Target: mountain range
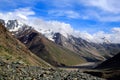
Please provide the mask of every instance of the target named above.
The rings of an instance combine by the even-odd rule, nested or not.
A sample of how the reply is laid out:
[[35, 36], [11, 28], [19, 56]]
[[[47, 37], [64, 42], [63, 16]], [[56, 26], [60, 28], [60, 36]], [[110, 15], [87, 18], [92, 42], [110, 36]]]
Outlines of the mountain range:
[[27, 30], [29, 32], [33, 30], [37, 32], [38, 33], [39, 33], [50, 41], [54, 42], [52, 43], [56, 43], [56, 44], [68, 49], [71, 51], [72, 51], [78, 55], [82, 56], [84, 58], [88, 61], [99, 61], [107, 59], [111, 57], [119, 52], [120, 52], [120, 44], [108, 43], [106, 41], [103, 43], [98, 43], [88, 42], [88, 41], [83, 39], [80, 37], [76, 37], [72, 35], [66, 33], [65, 36], [63, 33], [55, 32], [52, 31], [48, 29], [49, 30], [40, 29], [38, 30], [37, 28], [37, 31], [33, 25], [32, 27], [26, 24], [24, 24], [16, 20], [8, 20], [7, 22], [3, 20], [0, 20], [1, 23], [2, 21], [3, 25], [4, 23], [6, 27], [9, 31], [13, 32], [13, 33], [18, 39], [20, 36], [21, 32], [25, 31], [24, 32]]
[[[18, 31], [17, 31], [13, 30], [14, 27], [16, 30], [17, 30], [17, 28], [16, 28], [15, 27], [17, 23], [16, 19], [15, 22], [14, 20], [15, 24], [12, 25], [11, 29], [9, 28], [11, 27], [8, 27], [7, 28], [13, 35], [26, 45], [27, 48], [37, 56], [40, 58], [41, 58], [47, 62], [54, 66], [65, 66], [65, 65], [69, 66], [79, 64], [85, 62], [87, 61], [73, 52], [67, 49], [55, 44], [55, 43], [51, 41], [46, 38], [41, 34], [32, 28], [28, 26], [23, 24], [24, 25], [19, 28], [18, 27]], [[13, 22], [9, 21], [8, 22], [6, 25], [8, 26], [8, 23], [12, 22], [10, 23], [14, 23]], [[11, 26], [11, 24], [9, 24], [9, 26]]]
[[73, 35], [69, 34], [64, 34], [59, 32], [55, 32], [48, 29], [49, 30], [39, 29], [37, 30], [34, 26], [30, 26], [27, 24], [21, 23], [20, 21], [16, 20], [11, 20], [5, 21], [1, 19], [0, 20], [0, 59], [7, 63], [19, 63], [25, 65], [39, 66], [48, 67], [63, 67], [79, 65], [79, 64], [91, 62], [96, 62], [94, 63], [102, 62], [100, 65], [99, 63], [95, 69], [97, 69], [97, 71], [86, 71], [86, 73], [92, 74], [92, 75], [105, 78], [112, 80], [118, 80], [120, 75], [118, 74], [120, 73], [119, 70], [120, 64], [119, 60], [120, 54], [120, 44], [117, 44], [104, 41], [103, 43], [96, 43], [90, 42], [86, 40], [81, 38], [82, 37], [77, 37]]

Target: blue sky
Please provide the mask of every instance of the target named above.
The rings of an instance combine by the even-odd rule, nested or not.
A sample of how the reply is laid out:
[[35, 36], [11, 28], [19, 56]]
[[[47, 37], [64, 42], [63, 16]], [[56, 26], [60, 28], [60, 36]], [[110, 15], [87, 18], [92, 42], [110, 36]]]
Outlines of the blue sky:
[[120, 27], [120, 8], [119, 4], [120, 2], [119, 0], [0, 0], [0, 12], [5, 12], [14, 11], [16, 9], [29, 7], [31, 10], [35, 12], [35, 15], [31, 15], [45, 20], [55, 20], [63, 22], [68, 23], [75, 29], [85, 31], [92, 33], [99, 31], [104, 31], [109, 32], [111, 28], [116, 27]]

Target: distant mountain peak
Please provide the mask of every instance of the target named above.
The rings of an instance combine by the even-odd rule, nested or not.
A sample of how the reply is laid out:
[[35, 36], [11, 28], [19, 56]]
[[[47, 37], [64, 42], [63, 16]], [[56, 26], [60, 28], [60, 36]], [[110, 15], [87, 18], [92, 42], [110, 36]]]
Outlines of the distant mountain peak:
[[8, 20], [7, 24], [7, 28], [10, 30], [12, 30], [18, 27], [18, 21], [16, 20]]
[[0, 18], [0, 23], [3, 25], [5, 25], [5, 21], [1, 19]]
[[1, 24], [0, 29], [0, 34], [7, 31], [3, 24], [0, 22], [0, 26]]
[[105, 37], [104, 37], [100, 39], [104, 40], [103, 41], [103, 43], [107, 43], [108, 44], [112, 42]]
[[25, 25], [25, 24], [17, 20], [8, 20], [6, 24], [7, 29], [10, 31], [13, 31], [11, 32], [17, 31]]

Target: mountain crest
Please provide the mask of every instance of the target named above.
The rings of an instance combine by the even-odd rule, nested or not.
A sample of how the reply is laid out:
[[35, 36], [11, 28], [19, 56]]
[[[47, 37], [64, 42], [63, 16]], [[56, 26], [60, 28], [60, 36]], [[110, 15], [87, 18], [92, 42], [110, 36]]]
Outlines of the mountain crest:
[[8, 30], [9, 29], [13, 29], [17, 27], [18, 27], [18, 21], [16, 20], [8, 20], [7, 25]]
[[0, 34], [6, 32], [7, 30], [0, 21]]

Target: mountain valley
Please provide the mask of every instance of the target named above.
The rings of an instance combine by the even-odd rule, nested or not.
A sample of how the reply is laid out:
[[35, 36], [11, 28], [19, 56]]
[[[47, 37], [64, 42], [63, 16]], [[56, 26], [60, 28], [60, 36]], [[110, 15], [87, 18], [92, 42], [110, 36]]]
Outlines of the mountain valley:
[[[31, 50], [31, 51], [26, 47], [18, 40], [15, 37], [15, 36], [6, 29], [3, 24], [0, 24], [0, 79], [3, 80], [25, 80], [23, 79], [32, 80], [40, 80], [42, 79], [47, 80], [49, 79], [54, 80], [58, 79], [59, 80], [70, 80], [77, 79], [79, 80], [84, 79], [88, 80], [87, 79], [91, 80], [95, 79], [102, 80], [106, 80], [104, 79], [92, 76], [88, 74], [79, 71], [69, 71], [57, 69], [52, 66], [56, 66], [56, 64], [54, 62], [50, 62], [52, 61], [52, 57], [50, 60], [50, 57], [47, 51], [48, 50], [53, 52], [49, 54], [53, 55], [51, 56], [54, 57], [59, 58], [57, 62], [57, 67], [59, 63], [59, 66], [65, 66], [66, 64], [73, 65], [73, 63], [72, 62], [68, 62], [72, 59], [74, 61], [78, 61], [78, 63], [75, 62], [74, 64], [83, 63], [85, 60], [81, 58], [75, 54], [72, 54], [75, 52], [70, 51], [67, 49], [63, 48], [58, 45], [57, 45], [51, 41], [50, 41], [44, 37], [39, 33], [33, 30], [29, 33], [32, 33], [29, 38], [29, 39], [26, 43], [34, 44], [35, 46], [38, 45], [33, 43], [35, 42], [30, 42], [34, 39], [37, 37], [42, 37], [42, 40], [41, 42], [41, 39], [41, 38], [36, 39], [39, 41], [37, 42], [39, 45], [39, 49], [37, 49], [37, 50], [33, 47], [31, 45], [27, 44]], [[43, 53], [43, 55], [39, 55], [35, 54], [34, 49], [35, 49], [35, 51], [39, 50], [41, 54]], [[44, 43], [45, 47], [48, 47], [46, 48], [45, 48], [42, 46], [40, 46], [44, 44], [43, 43]], [[46, 56], [47, 56], [49, 61], [47, 61]], [[47, 62], [51, 63], [53, 65], [48, 64]], [[24, 37], [22, 34], [21, 35], [21, 37]], [[33, 50], [34, 53], [30, 52]], [[25, 38], [21, 39], [24, 40], [24, 39]], [[45, 43], [46, 41], [46, 45]], [[32, 47], [32, 49], [30, 48]], [[53, 54], [54, 52], [54, 56]], [[69, 52], [69, 56], [68, 54]], [[40, 57], [42, 56], [44, 57]], [[62, 58], [63, 56], [63, 60]], [[45, 59], [46, 61], [44, 61]], [[69, 61], [67, 61], [68, 59]], [[43, 42], [42, 41], [45, 41]], [[58, 53], [60, 54], [57, 54]], [[44, 59], [41, 59], [42, 58]], [[61, 63], [63, 64], [60, 64]]]
[[[0, 22], [0, 68], [0, 72], [1, 79], [7, 79], [8, 80], [13, 79], [13, 80], [17, 78], [21, 73], [22, 79], [26, 77], [23, 76], [25, 70], [26, 76], [27, 79], [30, 80], [34, 79], [37, 80], [43, 79], [48, 80], [44, 77], [48, 76], [47, 77], [52, 80], [56, 80], [57, 76], [60, 78], [57, 80], [81, 80], [80, 76], [82, 75], [83, 76], [85, 80], [91, 79], [88, 80], [103, 80], [102, 78], [104, 78], [112, 80], [118, 80], [120, 75], [119, 74], [119, 66], [120, 68], [119, 60], [120, 44], [110, 43], [105, 43], [107, 42], [101, 43], [96, 43], [90, 42], [80, 37], [76, 37], [72, 35], [67, 34], [67, 37], [61, 33], [57, 32], [54, 32], [50, 30], [37, 30], [33, 27], [35, 26], [30, 26], [26, 24], [20, 23], [19, 21], [15, 20], [8, 20], [8, 22], [5, 21], [1, 19]], [[13, 73], [16, 74], [18, 69], [13, 67], [17, 67], [21, 70], [18, 74], [16, 78], [9, 74], [11, 74], [9, 69], [14, 70], [13, 71]], [[8, 73], [6, 78], [2, 77], [1, 75], [5, 74]], [[79, 70], [71, 71], [71, 70], [73, 70], [77, 68]], [[2, 68], [6, 73], [2, 73]], [[9, 67], [8, 67], [8, 71], [5, 66], [11, 66]], [[65, 70], [68, 69], [66, 68], [71, 69], [70, 71]], [[31, 74], [36, 72], [36, 75]], [[90, 64], [88, 63], [93, 63], [95, 64]], [[101, 74], [102, 75], [97, 75], [97, 74]], [[97, 76], [98, 77], [93, 77], [93, 76]], [[29, 71], [27, 70], [29, 67]], [[22, 74], [22, 70], [24, 70], [23, 72]], [[116, 71], [116, 73], [113, 72]], [[101, 78], [97, 78], [100, 77], [102, 77]], [[84, 65], [87, 64], [89, 65]], [[29, 76], [27, 75], [30, 74]]]

